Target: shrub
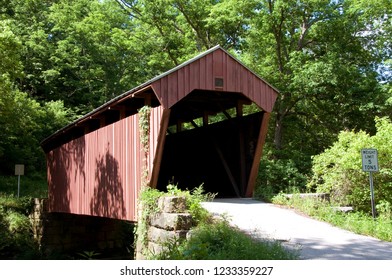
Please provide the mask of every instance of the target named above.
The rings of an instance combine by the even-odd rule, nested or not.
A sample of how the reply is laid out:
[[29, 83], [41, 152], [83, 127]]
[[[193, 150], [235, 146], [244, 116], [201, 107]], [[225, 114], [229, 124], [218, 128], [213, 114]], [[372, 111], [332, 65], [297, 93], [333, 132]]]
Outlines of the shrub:
[[372, 236], [379, 239], [390, 242], [392, 241], [392, 221], [389, 215], [391, 210], [390, 208], [390, 204], [384, 202], [380, 204], [379, 209], [383, 208], [384, 214], [380, 215], [377, 219], [374, 219], [369, 215], [362, 212], [352, 212], [346, 213], [336, 210], [330, 203], [312, 198], [301, 198], [297, 195], [293, 195], [289, 200], [286, 196], [280, 194], [280, 195], [274, 197], [272, 202], [294, 208], [306, 214], [319, 220], [327, 222], [333, 225], [359, 234]]
[[290, 193], [293, 192], [298, 192], [302, 191], [306, 189], [306, 176], [301, 173], [298, 169], [295, 164], [292, 160], [273, 160], [263, 159], [260, 164], [258, 177], [257, 178], [255, 191], [254, 196], [255, 198], [264, 200], [269, 202], [272, 197], [280, 192]]
[[321, 154], [313, 157], [312, 177], [308, 185], [308, 189], [315, 189], [319, 192], [323, 192], [330, 193], [332, 202], [342, 205], [351, 205], [357, 210], [369, 212], [371, 211], [368, 174], [362, 171], [360, 150], [364, 148], [377, 148], [378, 152], [380, 172], [374, 173], [375, 195], [376, 203], [392, 202], [392, 122], [387, 118], [376, 118], [376, 123], [377, 133], [372, 136], [362, 131], [356, 132], [348, 131], [344, 131], [339, 134], [338, 141], [334, 143], [331, 147]]
[[298, 257], [296, 252], [288, 251], [278, 241], [260, 240], [256, 240], [235, 228], [231, 227], [226, 220], [223, 220], [210, 223], [202, 223], [192, 231], [190, 239], [182, 242], [175, 240], [167, 242], [165, 251], [157, 257], [158, 259], [205, 260], [278, 260], [295, 259]]
[[[20, 197], [27, 196], [34, 197], [43, 198], [47, 197], [48, 188], [45, 174], [36, 173], [34, 174], [30, 174], [26, 176], [21, 176], [20, 183]], [[17, 196], [17, 176], [0, 176], [0, 192], [9, 195], [13, 195]]]
[[[209, 201], [213, 199], [215, 195], [209, 193], [205, 194], [202, 185], [196, 188], [191, 191], [187, 190], [182, 190], [178, 189], [176, 185], [170, 184], [167, 187], [167, 192], [165, 193], [152, 188], [146, 188], [141, 192], [140, 199], [142, 206], [142, 212], [135, 231], [137, 237], [135, 241], [145, 245], [147, 244], [147, 229], [149, 221], [149, 217], [153, 214], [159, 211], [157, 204], [159, 197], [166, 196], [182, 196], [186, 197], [186, 202], [188, 211], [192, 215], [194, 226], [201, 222], [206, 220], [209, 216], [208, 211], [201, 206], [201, 202], [205, 201]], [[148, 252], [143, 252], [147, 255], [148, 255]]]
[[28, 215], [31, 209], [32, 203], [32, 199], [27, 197], [21, 198], [16, 198], [12, 196], [4, 196], [0, 196], [0, 259], [25, 259], [40, 258], [37, 244], [33, 237], [30, 223]]

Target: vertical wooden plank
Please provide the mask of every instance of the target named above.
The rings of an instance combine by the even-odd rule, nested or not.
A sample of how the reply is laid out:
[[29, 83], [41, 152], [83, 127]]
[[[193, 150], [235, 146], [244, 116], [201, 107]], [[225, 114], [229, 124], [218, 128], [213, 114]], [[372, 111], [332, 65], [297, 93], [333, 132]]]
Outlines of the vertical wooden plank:
[[268, 112], [272, 111], [272, 106], [273, 106], [271, 102], [271, 96], [269, 96], [270, 92], [270, 86], [263, 82], [264, 87], [263, 98], [262, 102], [260, 102], [261, 105], [265, 108], [267, 108], [264, 110], [268, 110]]
[[[191, 90], [190, 79], [190, 66], [188, 65], [183, 68], [184, 70], [184, 94], [188, 94]], [[166, 109], [170, 108], [168, 107], [164, 108]]]
[[171, 103], [174, 102], [171, 97], [169, 92], [168, 91], [168, 76], [164, 77], [160, 80], [161, 92], [162, 98], [164, 102], [165, 100], [165, 107], [169, 108]]
[[246, 70], [247, 79], [248, 87], [247, 85], [248, 91], [248, 97], [252, 100], [254, 100], [254, 94], [253, 89], [254, 91], [253, 84], [253, 78], [254, 76], [250, 71]]
[[162, 160], [162, 158], [164, 147], [166, 137], [166, 133], [169, 121], [171, 109], [166, 109], [161, 112], [161, 118], [159, 124], [160, 124], [159, 131], [157, 137], [157, 144], [155, 152], [153, 168], [152, 168], [150, 180], [150, 187], [155, 188], [156, 188], [159, 176], [160, 169]]
[[206, 61], [205, 57], [201, 57], [203, 58], [200, 58], [199, 67], [199, 87], [197, 88], [202, 89], [207, 89], [206, 82], [207, 84], [206, 77]]
[[233, 91], [237, 92], [241, 92], [241, 68], [239, 64], [237, 63], [235, 63], [235, 90]]
[[246, 170], [246, 156], [245, 158], [246, 153], [245, 140], [243, 127], [241, 123], [240, 123], [238, 131], [239, 133], [239, 154], [240, 174], [240, 187], [239, 185], [241, 197], [242, 196], [246, 193], [246, 185], [247, 181]]
[[241, 72], [240, 77], [241, 75], [240, 81], [241, 79], [240, 84], [240, 88], [241, 88], [240, 92], [242, 92], [245, 96], [249, 97], [248, 89], [247, 76], [247, 71], [244, 71], [242, 68]]
[[259, 167], [260, 161], [262, 154], [263, 148], [265, 141], [268, 129], [268, 122], [270, 117], [270, 113], [264, 112], [262, 118], [257, 144], [255, 149], [255, 153], [253, 161], [250, 172], [246, 191], [245, 196], [248, 197], [252, 197], [255, 185]]
[[217, 51], [213, 52], [213, 62], [212, 60], [213, 66], [213, 72], [214, 70], [213, 76], [216, 77], [222, 77], [223, 75], [223, 53], [222, 51], [218, 49]]
[[191, 64], [190, 65], [190, 77], [189, 75], [190, 91], [191, 91], [195, 89], [199, 89], [200, 87], [200, 64], [199, 66], [200, 61], [198, 60], [196, 61], [195, 61]]
[[225, 85], [226, 91], [233, 92], [235, 92], [236, 88], [235, 87], [236, 80], [235, 73], [235, 69], [236, 65], [233, 59], [232, 59], [226, 55], [226, 71], [227, 73], [224, 81], [225, 83]]
[[212, 54], [208, 54], [206, 57], [206, 88], [208, 89], [212, 89], [214, 86], [214, 75], [212, 61]]
[[177, 82], [176, 80], [177, 86], [178, 96], [180, 96], [182, 98], [186, 96], [187, 94], [187, 92], [185, 90], [185, 82], [184, 80], [185, 76], [185, 72], [184, 68], [180, 69], [179, 69], [177, 73]]
[[179, 102], [177, 101], [183, 97], [184, 96], [179, 96], [178, 87], [177, 89], [178, 79], [178, 72], [174, 72], [169, 75], [168, 76], [166, 80], [167, 80], [168, 87], [169, 103], [169, 107], [170, 107], [176, 103]]
[[261, 84], [259, 79], [256, 76], [252, 75], [253, 77], [253, 97], [256, 102], [254, 103], [259, 104], [262, 99], [263, 95], [263, 93], [261, 91], [260, 84]]
[[226, 53], [222, 53], [222, 70], [223, 76], [222, 74], [223, 80], [223, 86], [222, 90], [224, 91], [228, 91], [227, 88], [228, 78], [229, 80], [228, 71], [228, 64], [227, 58], [228, 60], [228, 55]]

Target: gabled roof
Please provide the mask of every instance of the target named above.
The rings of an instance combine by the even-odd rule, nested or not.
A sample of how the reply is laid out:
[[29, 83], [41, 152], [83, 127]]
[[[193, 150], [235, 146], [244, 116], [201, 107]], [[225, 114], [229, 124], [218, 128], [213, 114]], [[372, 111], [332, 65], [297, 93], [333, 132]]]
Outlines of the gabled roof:
[[44, 146], [53, 139], [92, 118], [94, 118], [117, 105], [133, 98], [138, 98], [147, 92], [153, 92], [161, 105], [165, 108], [170, 108], [194, 90], [217, 91], [237, 93], [241, 93], [255, 103], [263, 110], [267, 112], [271, 112], [278, 93], [276, 89], [253, 72], [242, 63], [222, 48], [220, 46], [216, 46], [164, 73], [114, 98], [70, 124], [61, 129], [42, 141], [41, 145]]

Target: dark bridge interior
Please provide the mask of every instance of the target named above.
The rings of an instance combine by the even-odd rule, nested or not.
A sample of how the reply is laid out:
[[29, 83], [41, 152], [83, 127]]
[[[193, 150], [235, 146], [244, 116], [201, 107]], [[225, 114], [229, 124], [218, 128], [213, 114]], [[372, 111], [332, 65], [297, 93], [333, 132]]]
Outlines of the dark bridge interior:
[[171, 111], [168, 130], [166, 137], [157, 188], [164, 191], [169, 183], [177, 184], [180, 189], [192, 189], [203, 184], [205, 191], [213, 193], [217, 193], [218, 197], [245, 197], [251, 167], [254, 159], [256, 146], [262, 120], [263, 112], [254, 108], [250, 111], [244, 107], [251, 104], [250, 100], [238, 93], [195, 91], [174, 106]]

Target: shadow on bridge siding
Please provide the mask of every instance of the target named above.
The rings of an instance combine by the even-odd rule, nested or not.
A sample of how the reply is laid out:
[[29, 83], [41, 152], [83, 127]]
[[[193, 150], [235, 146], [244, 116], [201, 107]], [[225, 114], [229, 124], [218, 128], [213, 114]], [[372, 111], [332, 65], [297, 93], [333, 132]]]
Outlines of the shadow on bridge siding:
[[124, 200], [124, 192], [119, 172], [119, 163], [110, 153], [108, 144], [105, 155], [101, 156], [96, 160], [95, 177], [95, 184], [93, 197], [90, 203], [90, 209], [92, 214], [98, 216], [115, 218], [120, 219], [125, 219], [126, 215], [126, 208]]

